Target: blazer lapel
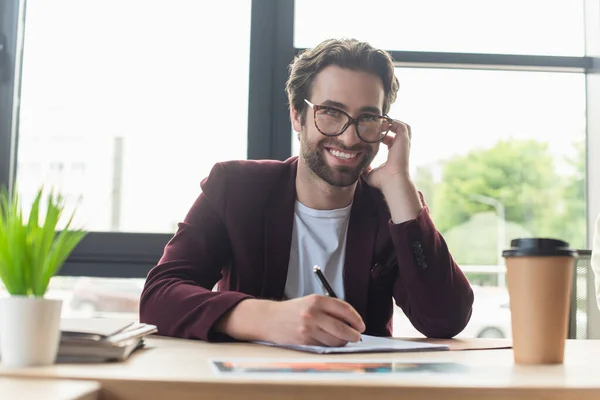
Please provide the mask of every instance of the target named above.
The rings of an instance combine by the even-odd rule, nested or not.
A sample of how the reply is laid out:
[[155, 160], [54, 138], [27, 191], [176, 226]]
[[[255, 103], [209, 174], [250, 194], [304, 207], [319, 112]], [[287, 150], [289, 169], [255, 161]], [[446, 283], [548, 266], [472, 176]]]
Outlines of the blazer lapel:
[[366, 320], [369, 279], [377, 226], [377, 212], [373, 208], [373, 202], [369, 201], [369, 193], [360, 179], [355, 194], [354, 202], [352, 206], [348, 230], [345, 257], [344, 278], [345, 300], [354, 307], [364, 320]]
[[289, 172], [282, 174], [278, 184], [271, 194], [270, 199], [265, 210], [265, 225], [264, 272], [261, 292], [264, 299], [282, 300], [284, 296], [290, 253], [294, 215], [294, 207], [296, 199], [296, 190], [295, 183], [297, 167], [297, 160], [290, 165]]

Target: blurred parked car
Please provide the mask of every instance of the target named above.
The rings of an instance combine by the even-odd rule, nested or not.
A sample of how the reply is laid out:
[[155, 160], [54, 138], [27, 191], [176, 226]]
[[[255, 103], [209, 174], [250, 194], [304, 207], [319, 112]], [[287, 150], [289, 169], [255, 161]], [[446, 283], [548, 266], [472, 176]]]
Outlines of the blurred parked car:
[[86, 314], [103, 313], [138, 313], [140, 297], [143, 287], [143, 280], [139, 279], [112, 279], [94, 278], [79, 278], [73, 289], [71, 304], [72, 309]]
[[[475, 299], [471, 318], [467, 326], [457, 337], [470, 338], [506, 338], [511, 337], [511, 320], [508, 293], [505, 289], [494, 287], [483, 287], [473, 286]], [[422, 337], [423, 335], [414, 328], [401, 309], [396, 308], [394, 315], [393, 332], [394, 336], [407, 337]]]
[[[459, 334], [455, 337], [462, 338], [512, 338], [511, 323], [511, 316], [508, 293], [506, 289], [495, 287], [485, 287], [473, 286], [475, 297], [472, 316], [466, 328]], [[400, 337], [422, 337], [423, 335], [414, 328], [401, 309], [396, 307], [394, 317], [393, 335]], [[576, 322], [577, 328], [575, 337], [578, 339], [582, 339], [586, 338], [587, 326], [587, 316], [585, 311], [578, 309], [576, 313]]]

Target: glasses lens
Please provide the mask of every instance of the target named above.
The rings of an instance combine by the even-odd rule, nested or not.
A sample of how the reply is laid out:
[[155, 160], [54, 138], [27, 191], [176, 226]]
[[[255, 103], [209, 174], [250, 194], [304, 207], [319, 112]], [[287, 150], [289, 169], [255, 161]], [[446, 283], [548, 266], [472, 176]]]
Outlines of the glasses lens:
[[367, 142], [375, 142], [380, 140], [385, 137], [391, 126], [387, 119], [385, 117], [366, 115], [362, 115], [359, 121], [358, 128], [358, 134], [360, 138]]
[[340, 133], [348, 122], [348, 117], [344, 114], [338, 110], [331, 108], [321, 108], [316, 112], [315, 117], [315, 123], [317, 127], [320, 132], [326, 135], [336, 135]]

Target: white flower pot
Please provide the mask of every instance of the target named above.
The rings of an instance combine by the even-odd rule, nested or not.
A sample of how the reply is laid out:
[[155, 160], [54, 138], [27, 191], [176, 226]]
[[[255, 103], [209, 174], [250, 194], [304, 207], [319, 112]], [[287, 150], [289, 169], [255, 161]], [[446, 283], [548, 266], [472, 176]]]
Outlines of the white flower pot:
[[21, 296], [12, 296], [0, 299], [0, 362], [3, 366], [14, 367], [52, 365], [56, 360], [60, 338], [60, 323], [62, 300]]

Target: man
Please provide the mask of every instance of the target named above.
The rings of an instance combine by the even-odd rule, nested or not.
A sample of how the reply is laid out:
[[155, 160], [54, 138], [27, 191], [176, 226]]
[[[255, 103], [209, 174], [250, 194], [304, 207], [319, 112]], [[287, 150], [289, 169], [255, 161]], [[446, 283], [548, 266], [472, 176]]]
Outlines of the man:
[[[464, 275], [454, 262], [441, 235], [436, 230], [426, 207], [409, 174], [410, 126], [386, 116], [399, 87], [390, 55], [357, 40], [328, 40], [294, 59], [286, 87], [293, 127], [299, 134], [301, 154], [286, 161], [231, 161], [217, 164], [202, 184], [202, 192], [166, 248], [159, 264], [150, 271], [141, 299], [140, 316], [142, 321], [158, 325], [159, 334], [212, 341], [223, 340], [259, 340], [285, 344], [311, 344], [338, 346], [359, 340], [361, 333], [383, 336], [391, 335], [393, 298], [418, 330], [429, 337], [452, 337], [464, 329], [471, 315], [473, 292]], [[313, 265], [319, 265], [339, 298], [325, 296], [321, 284], [313, 272]], [[389, 149], [388, 162], [372, 171], [369, 167], [382, 141]], [[218, 281], [218, 291], [211, 290]]]

